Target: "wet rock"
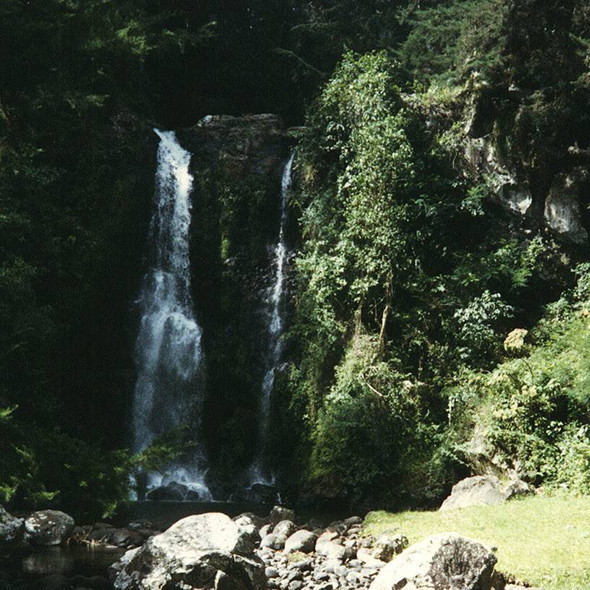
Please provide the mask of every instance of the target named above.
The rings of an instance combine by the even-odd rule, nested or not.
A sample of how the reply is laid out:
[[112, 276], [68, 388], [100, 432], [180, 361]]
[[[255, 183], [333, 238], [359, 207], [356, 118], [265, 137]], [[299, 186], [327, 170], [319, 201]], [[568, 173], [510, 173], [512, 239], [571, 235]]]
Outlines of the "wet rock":
[[219, 590], [242, 588], [252, 590], [264, 590], [266, 583], [263, 561], [253, 554], [250, 541], [229, 517], [217, 512], [187, 517], [179, 521], [162, 534], [152, 537], [141, 548], [128, 551], [119, 562], [112, 567], [114, 586], [117, 590], [163, 590], [175, 586], [190, 586], [206, 589], [215, 587]]
[[157, 534], [155, 530], [144, 528], [139, 528], [134, 531], [141, 535], [144, 540], [148, 539], [152, 536], [156, 534]]
[[274, 486], [267, 485], [263, 484], [255, 484], [251, 486], [251, 492], [253, 495], [253, 501], [262, 504], [272, 504], [277, 501], [279, 496], [278, 491]]
[[308, 528], [311, 530], [322, 529], [324, 528], [324, 524], [319, 519], [313, 518], [309, 520], [308, 524]]
[[[146, 495], [146, 499], [152, 501], [176, 501], [180, 502], [185, 500], [189, 491], [188, 487], [182, 484], [175, 482], [169, 482], [167, 485], [155, 488], [149, 491]], [[197, 496], [196, 500], [200, 499]]]
[[60, 511], [52, 510], [45, 510], [33, 513], [26, 519], [24, 524], [26, 540], [35, 546], [53, 546], [61, 544], [64, 540], [70, 536], [74, 529], [75, 525], [74, 519], [70, 516]]
[[370, 586], [370, 590], [397, 590], [403, 588], [454, 588], [464, 590], [491, 590], [496, 557], [483, 545], [454, 533], [444, 533], [429, 537], [408, 549], [385, 566]]
[[269, 522], [271, 525], [275, 525], [284, 520], [288, 520], [294, 522], [296, 519], [294, 511], [280, 506], [275, 506], [271, 511], [269, 515]]
[[108, 544], [109, 538], [109, 532], [105, 530], [94, 530], [87, 533], [86, 538], [89, 541], [96, 543]]
[[363, 519], [359, 516], [353, 516], [344, 520], [344, 525], [345, 523], [348, 527], [352, 527], [354, 525], [361, 525], [363, 521]]
[[198, 502], [204, 499], [202, 495], [197, 491], [192, 489], [188, 489], [184, 498], [184, 501], [197, 502]]
[[296, 552], [309, 553], [314, 551], [318, 537], [312, 532], [304, 530], [300, 530], [291, 535], [287, 540], [285, 544], [285, 553], [291, 553]]
[[10, 514], [0, 505], [0, 550], [11, 549], [17, 549], [22, 545], [24, 536], [24, 523], [23, 519], [14, 517]]
[[179, 131], [178, 135], [182, 145], [195, 155], [197, 161], [213, 164], [219, 167], [225, 176], [234, 182], [242, 180], [249, 174], [271, 175], [277, 168], [282, 156], [281, 147], [284, 131], [283, 124], [278, 116], [270, 114], [259, 114], [237, 117], [226, 115], [209, 115], [204, 117], [192, 128]]

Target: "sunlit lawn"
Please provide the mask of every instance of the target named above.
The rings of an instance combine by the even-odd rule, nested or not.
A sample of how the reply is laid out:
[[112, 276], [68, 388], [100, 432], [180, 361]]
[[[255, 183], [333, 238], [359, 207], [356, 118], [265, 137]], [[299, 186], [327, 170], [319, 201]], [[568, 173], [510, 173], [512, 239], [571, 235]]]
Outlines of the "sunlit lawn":
[[590, 498], [560, 497], [516, 499], [501, 506], [477, 507], [441, 512], [407, 512], [401, 513], [373, 512], [368, 516], [365, 526], [365, 533], [374, 534], [397, 528], [407, 536], [411, 544], [429, 535], [444, 532], [457, 532], [495, 548], [498, 559], [497, 569], [545, 590], [590, 590]]

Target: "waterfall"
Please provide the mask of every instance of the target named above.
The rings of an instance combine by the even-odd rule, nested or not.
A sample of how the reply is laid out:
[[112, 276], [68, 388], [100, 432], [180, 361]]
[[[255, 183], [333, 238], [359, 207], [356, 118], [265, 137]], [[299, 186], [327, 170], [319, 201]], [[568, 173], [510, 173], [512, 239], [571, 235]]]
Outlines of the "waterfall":
[[266, 472], [264, 464], [264, 457], [268, 441], [269, 419], [272, 393], [275, 379], [275, 373], [281, 361], [283, 342], [284, 319], [282, 314], [281, 305], [284, 292], [285, 274], [285, 266], [287, 255], [287, 247], [285, 239], [289, 196], [291, 191], [292, 177], [292, 169], [295, 153], [293, 152], [284, 168], [281, 184], [281, 209], [279, 235], [274, 251], [273, 259], [275, 272], [273, 283], [268, 291], [265, 301], [267, 316], [268, 347], [266, 358], [266, 368], [262, 383], [259, 413], [259, 427], [257, 452], [249, 473], [250, 485], [259, 484], [274, 485], [274, 475]]
[[[149, 238], [153, 262], [144, 277], [139, 300], [141, 319], [135, 349], [135, 360], [138, 373], [133, 404], [133, 446], [135, 452], [143, 451], [155, 438], [189, 423], [193, 434], [198, 439], [202, 397], [201, 377], [202, 367], [201, 331], [194, 314], [190, 288], [189, 232], [191, 218], [191, 194], [193, 178], [189, 171], [191, 155], [179, 145], [174, 132], [154, 130], [160, 139], [157, 157], [156, 188]], [[187, 464], [175, 463], [164, 476], [155, 473], [147, 474], [147, 487], [152, 488], [174, 482], [182, 483], [202, 499], [210, 499], [211, 495], [204, 479], [206, 469], [203, 452], [196, 448]]]

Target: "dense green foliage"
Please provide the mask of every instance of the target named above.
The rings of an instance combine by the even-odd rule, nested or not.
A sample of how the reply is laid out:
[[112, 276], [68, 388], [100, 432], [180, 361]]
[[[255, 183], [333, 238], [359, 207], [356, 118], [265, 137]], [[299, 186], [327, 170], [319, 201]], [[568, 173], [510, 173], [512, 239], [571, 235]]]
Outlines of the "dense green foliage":
[[440, 388], [465, 367], [489, 367], [501, 357], [503, 336], [513, 325], [529, 292], [540, 285], [539, 271], [550, 263], [550, 247], [540, 238], [515, 240], [506, 233], [502, 216], [481, 199], [486, 189], [468, 175], [461, 178], [453, 164], [456, 149], [447, 129], [429, 131], [421, 112], [399, 88], [399, 66], [384, 53], [359, 56], [348, 54], [311, 110], [310, 127], [300, 150], [302, 229], [305, 242], [296, 264], [301, 284], [293, 333], [301, 344], [301, 359], [292, 376], [294, 404], [306, 406], [306, 438], [312, 441], [306, 475], [314, 494], [325, 489], [357, 501], [364, 496], [380, 494], [383, 501], [412, 497], [423, 501], [437, 497], [462, 466], [454, 450], [440, 443], [445, 439], [446, 402]]
[[583, 264], [578, 270], [578, 287], [550, 306], [549, 314], [526, 339], [534, 342], [536, 347], [522, 342], [513, 350], [520, 358], [506, 361], [490, 372], [461, 374], [460, 385], [448, 390], [450, 423], [455, 445], [460, 453], [483, 469], [504, 473], [517, 472], [533, 483], [566, 488], [578, 493], [587, 493], [590, 478], [590, 427], [588, 412], [590, 345], [588, 316], [590, 279], [588, 264]]
[[[580, 265], [578, 291], [559, 297], [572, 284], [575, 263], [587, 260], [586, 248], [558, 242], [543, 226], [543, 202], [557, 175], [577, 174], [583, 223], [588, 227], [588, 152], [590, 132], [590, 12], [584, 0], [444, 0], [440, 1], [268, 0], [212, 1], [3, 0], [0, 11], [0, 261], [0, 441], [0, 500], [24, 506], [59, 505], [84, 512], [111, 513], [128, 492], [128, 474], [141, 465], [170, 456], [174, 446], [167, 443], [142, 458], [128, 456], [125, 424], [135, 377], [131, 351], [137, 322], [132, 309], [145, 261], [155, 149], [150, 126], [187, 127], [206, 114], [276, 111], [290, 124], [301, 124], [289, 236], [298, 248], [292, 270], [287, 363], [276, 377], [271, 459], [293, 497], [339, 497], [355, 502], [435, 502], [460, 475], [483, 469], [515, 471], [536, 484], [562, 485], [583, 493], [588, 484], [587, 268]], [[206, 414], [220, 420], [205, 423], [209, 449], [225, 466], [225, 480], [251, 459], [257, 391], [262, 371], [259, 318], [252, 320], [262, 286], [253, 278], [267, 259], [277, 214], [265, 212], [277, 191], [263, 182], [232, 183], [218, 175], [205, 173], [196, 180], [199, 200], [192, 245], [195, 273], [203, 277], [196, 305], [204, 327], [210, 373]], [[531, 211], [522, 219], [498, 206], [497, 188], [506, 167], [531, 195]], [[465, 151], [482, 139], [492, 146], [502, 169], [488, 174], [466, 162]], [[503, 341], [515, 327], [531, 331], [519, 352]]]

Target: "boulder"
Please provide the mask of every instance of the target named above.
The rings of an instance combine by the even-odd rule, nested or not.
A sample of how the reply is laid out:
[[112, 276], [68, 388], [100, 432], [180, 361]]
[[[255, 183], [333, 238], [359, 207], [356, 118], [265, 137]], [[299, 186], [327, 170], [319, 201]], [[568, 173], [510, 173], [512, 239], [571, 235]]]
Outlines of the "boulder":
[[259, 529], [266, 525], [266, 519], [259, 516], [251, 512], [244, 512], [232, 519], [237, 522], [239, 520], [243, 522], [248, 521]]
[[346, 519], [345, 518], [344, 524], [345, 524], [349, 527], [355, 526], [356, 525], [360, 525], [363, 523], [363, 519], [359, 516], [353, 516]]
[[[171, 482], [164, 486], [154, 488], [147, 493], [146, 499], [152, 501], [176, 501], [181, 502], [185, 500], [189, 491], [188, 487], [183, 484], [175, 482]], [[199, 500], [198, 496], [195, 498], [188, 498], [191, 500]]]
[[243, 515], [233, 521], [238, 527], [240, 534], [243, 538], [245, 543], [249, 543], [249, 551], [253, 552], [256, 547], [260, 544], [261, 538], [258, 527], [250, 516], [246, 515]]
[[519, 479], [515, 479], [508, 484], [504, 490], [505, 496], [507, 500], [515, 498], [533, 495], [535, 494], [534, 488], [530, 485], [523, 481]]
[[305, 530], [300, 530], [291, 535], [286, 541], [285, 546], [285, 553], [291, 553], [295, 552], [310, 553], [314, 551], [318, 537], [312, 532]]
[[263, 561], [254, 555], [250, 539], [228, 516], [220, 513], [209, 513], [183, 518], [163, 533], [152, 537], [140, 548], [129, 551], [111, 569], [115, 590], [170, 590], [192, 587], [221, 590], [262, 590], [266, 588]]
[[484, 545], [454, 533], [445, 533], [431, 536], [406, 550], [383, 568], [370, 586], [370, 590], [430, 590], [434, 589], [459, 590], [491, 590], [496, 558]]
[[273, 534], [278, 537], [283, 536], [287, 539], [289, 537], [299, 529], [291, 520], [283, 520], [276, 524], [276, 525], [273, 529]]
[[293, 522], [296, 520], [294, 511], [280, 506], [275, 506], [271, 511], [268, 518], [271, 525], [275, 525], [284, 520], [289, 520]]
[[333, 541], [325, 541], [322, 543], [316, 543], [316, 553], [324, 557], [329, 561], [336, 561], [343, 562], [346, 558], [346, 547], [337, 543]]
[[59, 545], [70, 536], [74, 529], [75, 525], [74, 519], [70, 516], [60, 511], [52, 510], [46, 510], [33, 513], [25, 520], [25, 537], [28, 542], [35, 546], [52, 546]]
[[394, 556], [403, 552], [408, 546], [408, 539], [402, 534], [393, 535], [385, 533], [378, 537], [372, 548], [372, 554], [374, 558], [380, 561], [387, 562], [391, 561]]
[[0, 550], [9, 549], [17, 549], [22, 545], [24, 534], [24, 521], [11, 515], [0, 505]]
[[463, 480], [457, 483], [452, 489], [452, 493], [443, 503], [439, 510], [446, 510], [484, 505], [497, 505], [503, 503], [506, 497], [498, 478], [493, 476], [474, 476]]
[[283, 549], [286, 541], [286, 536], [277, 536], [273, 532], [262, 537], [260, 544], [260, 549], [269, 548], [275, 550], [279, 550]]
[[333, 542], [331, 541], [336, 541], [339, 537], [338, 533], [335, 531], [324, 531], [319, 537], [317, 543], [318, 546], [324, 543]]
[[357, 552], [357, 559], [368, 567], [376, 568], [380, 568], [385, 566], [387, 564], [383, 561], [379, 560], [373, 556], [372, 550], [368, 548], [359, 548]]
[[518, 497], [534, 494], [534, 489], [528, 484], [519, 479], [514, 479], [504, 486], [496, 476], [475, 476], [462, 480], [453, 487], [451, 495], [441, 505], [440, 510], [447, 510], [475, 506], [500, 504], [507, 500]]
[[348, 529], [348, 525], [341, 521], [333, 521], [328, 525], [327, 530], [327, 531], [332, 532], [336, 532], [340, 535], [344, 535], [347, 531]]
[[277, 501], [278, 501], [279, 495], [278, 491], [275, 487], [264, 484], [258, 483], [252, 485], [250, 489], [253, 496], [252, 500], [258, 503], [262, 504], [271, 505]]
[[144, 537], [141, 533], [127, 529], [110, 529], [102, 532], [106, 533], [104, 541], [111, 545], [123, 548], [140, 546], [144, 541]]

